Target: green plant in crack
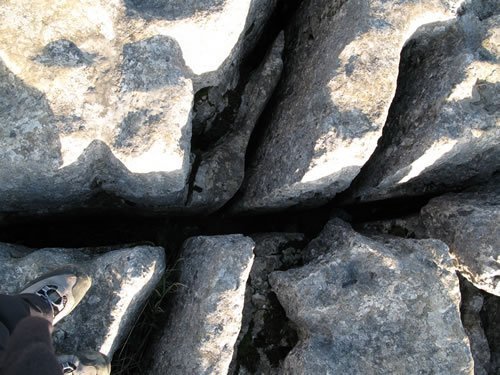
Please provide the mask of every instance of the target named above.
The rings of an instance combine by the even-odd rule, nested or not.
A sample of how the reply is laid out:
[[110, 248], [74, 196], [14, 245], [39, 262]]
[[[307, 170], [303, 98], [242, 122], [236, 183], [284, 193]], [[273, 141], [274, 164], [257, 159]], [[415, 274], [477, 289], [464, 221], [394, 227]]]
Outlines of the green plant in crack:
[[182, 284], [176, 282], [176, 267], [167, 270], [153, 292], [136, 320], [132, 329], [121, 346], [117, 351], [113, 359], [112, 364], [113, 374], [120, 375], [129, 375], [142, 373], [144, 366], [144, 362], [147, 360], [148, 350], [154, 336], [163, 329], [163, 324], [166, 320], [170, 303], [170, 298]]

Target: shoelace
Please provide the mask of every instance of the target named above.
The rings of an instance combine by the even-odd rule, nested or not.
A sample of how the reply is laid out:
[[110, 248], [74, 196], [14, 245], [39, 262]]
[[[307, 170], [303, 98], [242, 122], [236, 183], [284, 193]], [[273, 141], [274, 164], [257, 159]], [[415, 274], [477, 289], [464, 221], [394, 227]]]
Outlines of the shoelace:
[[43, 298], [51, 305], [53, 312], [54, 317], [61, 312], [64, 308], [67, 302], [67, 297], [60, 294], [57, 288], [57, 286], [53, 285], [47, 285], [43, 287], [43, 288], [36, 292], [36, 294]]
[[64, 374], [72, 374], [77, 368], [78, 367], [74, 364], [70, 362], [62, 362], [61, 365], [63, 373]]

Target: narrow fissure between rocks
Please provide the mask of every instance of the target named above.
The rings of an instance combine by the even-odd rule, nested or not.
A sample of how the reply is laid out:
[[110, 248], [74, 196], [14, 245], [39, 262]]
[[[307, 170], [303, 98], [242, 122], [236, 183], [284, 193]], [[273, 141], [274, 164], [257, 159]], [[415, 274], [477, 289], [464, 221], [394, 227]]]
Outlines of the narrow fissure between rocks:
[[461, 317], [470, 340], [472, 348], [473, 346], [476, 352], [482, 354], [481, 362], [480, 364], [488, 374], [497, 374], [500, 370], [500, 353], [499, 349], [500, 337], [500, 317], [498, 313], [500, 306], [500, 298], [485, 292], [477, 288], [463, 277], [459, 275], [461, 294], [462, 294]]
[[[191, 151], [194, 159], [192, 165], [188, 182], [186, 205], [190, 205], [193, 191], [201, 192], [201, 188], [195, 185], [196, 174], [205, 154], [214, 148], [221, 139], [233, 130], [234, 122], [240, 106], [243, 92], [252, 74], [262, 62], [280, 32], [286, 28], [287, 24], [297, 9], [302, 0], [294, 0], [290, 1], [278, 0], [275, 8], [261, 32], [261, 36], [254, 46], [242, 59], [239, 69], [239, 79], [235, 88], [222, 94], [218, 88], [206, 87], [195, 93], [193, 111], [194, 115], [193, 122], [193, 132], [191, 142]], [[251, 136], [247, 149], [247, 160], [257, 146], [259, 135], [262, 131], [264, 120], [259, 120]], [[211, 103], [212, 90], [219, 101], [223, 102], [223, 108], [216, 108], [216, 103]], [[251, 25], [247, 33], [251, 32], [255, 25]], [[210, 115], [207, 119], [207, 105], [209, 109]]]
[[[403, 199], [335, 207], [334, 202], [309, 210], [288, 210], [268, 215], [228, 216], [220, 212], [205, 216], [180, 217], [162, 216], [138, 216], [125, 213], [49, 216], [32, 220], [26, 217], [0, 224], [0, 241], [35, 248], [92, 248], [109, 250], [127, 245], [148, 245], [161, 246], [166, 249], [168, 271], [151, 296], [122, 347], [118, 349], [113, 361], [117, 374], [135, 374], [152, 361], [150, 348], [161, 333], [162, 323], [168, 319], [171, 301], [178, 286], [176, 269], [182, 243], [189, 237], [221, 235], [236, 233], [252, 236], [262, 233], [303, 233], [305, 238], [288, 241], [280, 245], [275, 255], [283, 259], [283, 251], [292, 248], [299, 254], [309, 241], [316, 237], [330, 218], [336, 216], [348, 221], [355, 227], [366, 221], [392, 219], [417, 213], [427, 202], [429, 198], [407, 200]], [[296, 333], [293, 325], [286, 316], [274, 293], [269, 291], [263, 296], [270, 306], [263, 310], [258, 330], [255, 329], [255, 323], [251, 323], [238, 346], [233, 367], [234, 373], [242, 366], [249, 371], [256, 366], [261, 366], [262, 362], [254, 363], [252, 359], [258, 352], [265, 360], [266, 369], [275, 369], [297, 342]], [[303, 264], [302, 256], [289, 256], [275, 269], [283, 271]]]
[[[263, 38], [263, 45], [266, 44], [269, 46], [281, 30], [285, 30], [289, 24], [295, 13], [303, 1], [304, 0], [293, 0], [291, 1], [279, 1], [273, 18], [273, 22], [269, 23], [270, 32], [265, 32], [264, 35], [268, 35]], [[275, 102], [275, 96], [273, 95], [261, 116], [254, 129], [250, 138], [245, 157], [246, 169], [249, 167], [250, 163], [253, 158], [262, 138], [269, 121], [270, 110]], [[283, 55], [286, 56], [286, 41]], [[286, 75], [286, 70], [283, 71], [282, 78]], [[267, 47], [261, 50], [266, 51]]]
[[[280, 303], [280, 296], [270, 279], [270, 274], [300, 268], [310, 262], [311, 258], [307, 248], [324, 230], [335, 217], [348, 223], [359, 233], [387, 234], [395, 238], [428, 238], [427, 234], [422, 235], [420, 213], [430, 200], [442, 194], [461, 190], [484, 180], [472, 178], [452, 187], [431, 185], [415, 194], [365, 199], [358, 195], [357, 188], [367, 182], [375, 168], [384, 169], [385, 157], [380, 150], [390, 148], [394, 139], [413, 130], [401, 126], [401, 117], [414, 106], [413, 100], [422, 89], [417, 82], [424, 64], [427, 70], [436, 69], [437, 75], [456, 45], [463, 42], [457, 28], [446, 29], [450, 24], [443, 23], [443, 32], [434, 34], [429, 44], [442, 55], [434, 61], [427, 56], [429, 46], [412, 39], [402, 49], [396, 91], [377, 148], [350, 185], [331, 199], [320, 199], [313, 209], [300, 204], [263, 213], [249, 211], [234, 214], [230, 208], [242, 197], [246, 179], [233, 197], [213, 212], [193, 209], [180, 215], [139, 208], [138, 204], [101, 189], [102, 183], [97, 177], [91, 187], [97, 191], [85, 208], [57, 214], [7, 214], [0, 216], [0, 242], [37, 249], [52, 248], [91, 248], [97, 253], [130, 246], [146, 245], [159, 246], [165, 249], [167, 270], [151, 295], [113, 359], [113, 374], [127, 375], [141, 373], [155, 362], [154, 349], [174, 308], [174, 298], [183, 286], [180, 282], [179, 264], [184, 261], [182, 250], [186, 240], [194, 237], [242, 234], [251, 238], [255, 243], [253, 262], [246, 285], [241, 328], [229, 370], [230, 375], [255, 374], [277, 374], [286, 357], [299, 341], [299, 328], [287, 315], [286, 303]], [[303, 0], [276, 0], [277, 4], [254, 47], [241, 59], [238, 80], [233, 89], [223, 92], [224, 88], [209, 86], [199, 89], [194, 95], [191, 147], [191, 168], [188, 178], [184, 206], [190, 207], [194, 193], [203, 191], [195, 182], [203, 160], [233, 129], [246, 86], [281, 32], [289, 26]], [[476, 288], [460, 275], [460, 291], [462, 296], [461, 319], [473, 346], [489, 353], [484, 359], [486, 374], [497, 374], [500, 368], [500, 299]], [[245, 179], [252, 168], [271, 122], [272, 112], [280, 100], [277, 89], [272, 93], [251, 134], [244, 158]], [[353, 261], [346, 266], [347, 278], [340, 284], [344, 290], [363, 283], [378, 282], [375, 272], [361, 272], [362, 266]], [[286, 58], [293, 48], [286, 43], [282, 58], [285, 65], [278, 88], [287, 77]], [[335, 14], [348, 1], [339, 1], [330, 10]], [[305, 38], [313, 44], [317, 36], [305, 29]], [[448, 49], [439, 50], [441, 44], [446, 45]], [[313, 192], [313, 197], [320, 197], [321, 193]], [[334, 14], [323, 14], [327, 19]], [[142, 11], [134, 5], [135, 12]], [[254, 24], [246, 32], [252, 32]]]

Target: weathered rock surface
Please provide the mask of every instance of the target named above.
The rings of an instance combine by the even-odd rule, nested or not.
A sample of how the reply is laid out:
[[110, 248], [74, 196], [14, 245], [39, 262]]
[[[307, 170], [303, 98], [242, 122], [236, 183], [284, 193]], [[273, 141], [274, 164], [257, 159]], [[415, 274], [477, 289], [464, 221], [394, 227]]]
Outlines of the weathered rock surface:
[[386, 234], [406, 238], [416, 238], [418, 239], [427, 238], [425, 232], [425, 228], [421, 222], [421, 216], [417, 213], [408, 216], [392, 219], [374, 221], [362, 223], [354, 228], [362, 234], [369, 236], [373, 234]]
[[239, 235], [228, 235], [226, 236], [198, 237], [189, 238], [184, 244], [181, 255], [180, 275], [179, 280], [180, 286], [174, 301], [170, 317], [154, 356], [155, 360], [152, 365], [151, 374], [227, 374], [233, 353], [233, 348], [240, 330], [246, 283], [252, 266], [254, 242], [250, 238]]
[[486, 374], [495, 375], [500, 373], [500, 313], [500, 297], [490, 294], [479, 289], [462, 277], [460, 279], [462, 299], [461, 311], [463, 324], [470, 341], [472, 354], [475, 362], [475, 374]]
[[269, 128], [256, 155], [243, 197], [235, 209], [244, 210], [268, 210], [300, 204], [318, 205], [348, 187], [377, 145], [395, 91], [401, 50], [408, 37], [422, 24], [453, 18], [453, 3], [436, 0], [391, 2], [381, 1], [330, 1], [308, 0], [303, 2], [288, 30], [284, 74], [284, 78], [277, 91], [276, 103], [269, 120]]
[[428, 237], [439, 239], [447, 243], [454, 258], [456, 258], [458, 271], [477, 287], [500, 297], [500, 237], [498, 231], [500, 220], [500, 185], [493, 183], [473, 191], [455, 194], [448, 194], [432, 199], [421, 211], [422, 222], [425, 227], [425, 232]]
[[56, 349], [62, 353], [73, 353], [78, 350], [88, 349], [97, 350], [111, 357], [132, 327], [144, 303], [162, 276], [165, 268], [165, 254], [163, 248], [157, 247], [140, 246], [115, 250], [100, 254], [94, 249], [50, 249], [32, 250], [8, 244], [0, 244], [0, 282], [2, 293], [13, 294], [17, 293], [32, 280], [55, 269], [69, 265], [74, 265], [92, 277], [92, 286], [75, 310], [55, 327], [54, 338]]
[[463, 325], [469, 339], [471, 351], [474, 361], [474, 375], [487, 375], [490, 367], [490, 348], [481, 322], [480, 315], [484, 302], [484, 297], [482, 293], [466, 280], [460, 278], [461, 300], [461, 316]]
[[262, 64], [252, 75], [242, 95], [242, 101], [232, 131], [221, 139], [214, 148], [200, 156], [201, 161], [196, 173], [188, 205], [192, 207], [198, 207], [210, 210], [218, 209], [233, 197], [240, 187], [244, 177], [246, 149], [253, 130], [260, 116], [272, 94], [280, 78], [283, 64], [281, 56], [284, 48], [284, 34], [281, 32]]
[[224, 72], [218, 82], [209, 82], [196, 84], [197, 95], [195, 105], [193, 109], [193, 135], [198, 136], [202, 135], [205, 137], [209, 134], [218, 138], [219, 133], [224, 133], [226, 129], [220, 129], [219, 117], [224, 111], [229, 110], [233, 107], [232, 99], [238, 87], [247, 77], [240, 75], [240, 70], [244, 64], [247, 58], [253, 54], [261, 37], [267, 38], [265, 27], [271, 22], [271, 17], [277, 6], [278, 0], [252, 0], [248, 14], [246, 25], [239, 42], [235, 47], [230, 55], [219, 70]]
[[466, 9], [465, 13], [454, 21], [432, 24], [422, 28], [408, 41], [402, 55], [398, 87], [379, 146], [353, 185], [350, 197], [363, 201], [443, 192], [462, 187], [487, 179], [500, 166], [500, 129], [499, 114], [500, 92], [499, 88], [500, 76], [498, 60], [500, 56], [500, 15], [493, 15], [481, 21], [471, 9]]
[[285, 271], [272, 273], [269, 280], [288, 316], [299, 328], [299, 343], [290, 353], [284, 362], [283, 373], [292, 374], [351, 373], [366, 373], [375, 374], [398, 373], [473, 374], [473, 363], [467, 339], [461, 323], [459, 314], [460, 294], [458, 281], [446, 244], [436, 240], [411, 240], [388, 237], [369, 238], [358, 234], [342, 221], [335, 219], [324, 229], [322, 249], [317, 242], [313, 253], [319, 256], [303, 267]]
[[193, 92], [201, 87], [218, 85], [228, 80], [234, 81], [238, 63], [250, 38], [256, 38], [274, 3], [261, 0], [216, 0], [177, 2], [150, 0], [103, 1], [95, 0], [84, 2], [74, 0], [33, 2], [8, 0], [0, 5], [0, 166], [0, 212], [50, 210], [84, 206], [92, 196], [101, 193], [113, 196], [124, 205], [135, 205], [165, 209], [184, 206], [187, 180], [190, 168], [191, 116]]
[[268, 277], [271, 272], [295, 267], [302, 264], [301, 250], [304, 239], [304, 235], [296, 233], [265, 233], [251, 236], [255, 243], [255, 258], [246, 287], [242, 326], [236, 345], [232, 363], [228, 374], [264, 374], [269, 375], [278, 374], [283, 360], [288, 352], [294, 347], [297, 341], [297, 334], [284, 312], [269, 284]]

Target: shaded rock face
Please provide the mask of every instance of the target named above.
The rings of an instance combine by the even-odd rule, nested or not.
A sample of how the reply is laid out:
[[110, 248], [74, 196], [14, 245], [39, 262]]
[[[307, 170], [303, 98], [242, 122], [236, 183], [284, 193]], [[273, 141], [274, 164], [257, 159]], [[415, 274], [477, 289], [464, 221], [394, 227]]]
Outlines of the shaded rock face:
[[485, 292], [479, 289], [462, 277], [461, 276], [460, 283], [462, 298], [461, 312], [463, 324], [466, 332], [469, 337], [471, 349], [475, 364], [475, 374], [498, 374], [500, 370], [500, 350], [498, 349], [500, 344], [500, 316], [498, 313], [500, 306], [500, 298]]
[[283, 373], [292, 374], [335, 373], [404, 373], [473, 374], [473, 363], [467, 339], [461, 323], [459, 312], [460, 294], [458, 282], [446, 244], [435, 240], [408, 240], [386, 237], [369, 238], [358, 234], [342, 221], [336, 219], [326, 227], [327, 233], [321, 233], [325, 240], [330, 233], [331, 242], [324, 241], [323, 249], [317, 248], [318, 257], [303, 267], [282, 272], [278, 271], [271, 274], [269, 280], [288, 316], [299, 328], [299, 343], [290, 353], [284, 362]]
[[239, 235], [226, 235], [228, 236], [195, 237], [188, 239], [184, 244], [182, 249], [179, 282], [180, 286], [174, 301], [170, 316], [160, 342], [157, 347], [151, 374], [220, 374], [227, 373], [233, 353], [233, 348], [240, 330], [244, 300], [245, 288], [254, 257], [253, 253], [254, 243], [250, 238]]
[[489, 373], [490, 365], [490, 349], [487, 338], [484, 331], [483, 325], [480, 318], [480, 314], [484, 303], [484, 297], [482, 293], [466, 280], [460, 278], [460, 284], [462, 300], [461, 307], [461, 316], [464, 328], [469, 338], [471, 351], [474, 361], [474, 375], [485, 375]]
[[130, 15], [141, 17], [166, 19], [171, 20], [187, 18], [192, 16], [199, 12], [208, 11], [221, 8], [226, 1], [222, 0], [208, 0], [203, 1], [193, 0], [176, 0], [172, 1], [156, 0], [126, 0], [127, 10]]
[[284, 358], [297, 342], [297, 333], [283, 310], [269, 284], [268, 277], [271, 272], [295, 267], [302, 264], [301, 248], [304, 241], [304, 235], [296, 233], [265, 233], [251, 236], [256, 245], [254, 251], [255, 257], [246, 288], [242, 324], [230, 369], [228, 374], [278, 374]]
[[[175, 211], [184, 207], [190, 170], [191, 117], [194, 91], [206, 86], [227, 85], [226, 81], [237, 81], [237, 65], [248, 43], [259, 36], [260, 24], [272, 10], [273, 3], [268, 5], [260, 0], [234, 0], [195, 2], [147, 1], [94, 1], [86, 2], [67, 0], [60, 2], [42, 1], [35, 4], [29, 1], [6, 1], [1, 4], [0, 47], [0, 212], [61, 210], [85, 206], [94, 195], [103, 193], [115, 197], [120, 204]], [[258, 31], [244, 35], [245, 30], [254, 22]]]
[[407, 43], [403, 51], [397, 90], [379, 146], [354, 183], [349, 193], [350, 197], [363, 201], [377, 200], [396, 197], [439, 193], [459, 188], [488, 179], [500, 164], [500, 133], [498, 118], [500, 95], [500, 74], [498, 70], [500, 21], [499, 15], [486, 14], [487, 18], [483, 19], [477, 16], [476, 2], [472, 2], [456, 20], [428, 25], [418, 30]]
[[373, 234], [386, 234], [406, 238], [416, 238], [420, 239], [427, 238], [425, 232], [425, 228], [421, 222], [420, 214], [414, 214], [409, 216], [395, 219], [366, 222], [357, 227], [356, 230], [364, 234], [369, 236]]
[[90, 349], [99, 351], [111, 357], [134, 324], [146, 300], [162, 276], [165, 269], [165, 254], [163, 248], [142, 246], [111, 251], [101, 254], [95, 253], [95, 249], [41, 249], [36, 251], [7, 244], [0, 244], [0, 282], [2, 293], [14, 294], [19, 292], [34, 279], [56, 269], [70, 265], [76, 266], [92, 278], [92, 285], [84, 298], [71, 314], [58, 323], [54, 332], [54, 340], [57, 351], [61, 353], [74, 353], [78, 350]]
[[477, 287], [500, 297], [500, 260], [499, 256], [500, 240], [498, 233], [498, 224], [500, 220], [500, 189], [496, 182], [475, 191], [444, 195], [433, 199], [421, 210], [421, 218], [427, 237], [436, 238], [441, 240], [448, 244], [451, 252], [457, 262], [457, 267], [461, 274]]
[[242, 101], [231, 132], [218, 141], [215, 147], [201, 156], [200, 166], [196, 169], [191, 195], [188, 199], [188, 206], [203, 208], [213, 211], [219, 208], [233, 197], [241, 186], [245, 171], [245, 158], [247, 146], [251, 135], [258, 120], [273, 92], [281, 74], [283, 64], [281, 57], [284, 45], [284, 34], [281, 32], [262, 64], [251, 76], [242, 96]]
[[318, 205], [347, 188], [376, 147], [395, 91], [401, 50], [408, 38], [420, 25], [453, 18], [453, 4], [439, 1], [405, 1], [401, 2], [367, 1], [331, 1], [309, 0], [303, 2], [288, 30], [285, 60], [284, 77], [278, 89], [267, 131], [256, 154], [243, 195], [237, 206], [238, 210], [270, 210], [300, 204]]
[[[275, 21], [278, 7], [287, 6], [280, 0], [252, 0], [248, 14], [245, 30], [239, 43], [230, 56], [223, 64], [220, 70], [225, 73], [221, 75], [221, 79], [218, 83], [210, 82], [202, 82], [196, 85], [197, 89], [193, 111], [193, 137], [207, 138], [211, 141], [217, 141], [227, 130], [232, 124], [233, 120], [226, 121], [226, 113], [232, 113], [237, 112], [241, 92], [238, 92], [248, 79], [248, 61], [252, 60], [258, 64], [263, 56], [256, 60], [255, 56], [261, 55], [258, 47], [264, 39], [269, 41], [265, 48], [269, 46], [275, 36], [276, 32], [270, 32], [269, 28], [274, 28], [273, 17]], [[205, 73], [201, 78], [210, 75]], [[252, 70], [257, 67], [253, 65]], [[295, 2], [301, 0], [291, 0]]]
[[489, 370], [491, 374], [498, 374], [500, 371], [500, 314], [498, 313], [500, 310], [500, 298], [496, 296], [483, 293], [484, 299], [483, 308], [481, 309], [480, 316], [482, 324], [490, 349], [491, 358]]

